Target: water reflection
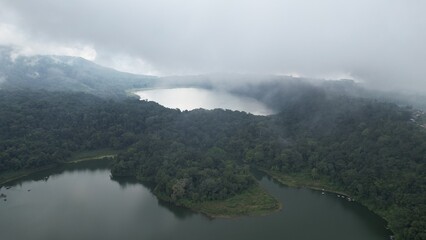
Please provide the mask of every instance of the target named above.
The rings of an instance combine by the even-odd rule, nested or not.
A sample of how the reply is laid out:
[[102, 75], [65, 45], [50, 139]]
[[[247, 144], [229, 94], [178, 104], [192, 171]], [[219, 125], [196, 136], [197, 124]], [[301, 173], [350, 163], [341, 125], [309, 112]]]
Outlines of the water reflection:
[[119, 184], [119, 186], [123, 189], [125, 189], [132, 186], [139, 184], [146, 186], [135, 178], [133, 177], [113, 177], [111, 174], [110, 179], [113, 181]]
[[168, 202], [162, 201], [163, 200], [158, 200], [158, 202], [159, 206], [164, 208], [168, 210], [173, 213], [175, 217], [181, 220], [183, 220], [192, 217], [195, 213], [188, 209], [181, 207], [179, 207], [175, 205]]
[[73, 165], [67, 165], [30, 176], [15, 182], [11, 189], [1, 188], [0, 192], [7, 195], [7, 201], [0, 201], [0, 213], [1, 239], [66, 240], [79, 239], [83, 240], [102, 239], [106, 240], [121, 239], [179, 239], [192, 240], [221, 239], [226, 240], [243, 239], [247, 240], [270, 239], [286, 239], [309, 240], [315, 239], [338, 240], [383, 240], [388, 239], [389, 233], [383, 226], [383, 220], [356, 203], [346, 201], [331, 194], [323, 195], [319, 192], [306, 189], [289, 188], [279, 184], [261, 174], [255, 174], [262, 187], [275, 196], [283, 205], [283, 210], [264, 217], [244, 217], [236, 219], [209, 219], [204, 216], [159, 200], [152, 194], [152, 186], [147, 183], [141, 183], [131, 178], [111, 178], [107, 162], [99, 160], [91, 162], [84, 162]]
[[[168, 210], [173, 213], [176, 218], [180, 219], [184, 219], [190, 217], [195, 214], [195, 213], [186, 208], [180, 207], [165, 201], [158, 199], [158, 204], [159, 206]], [[154, 186], [153, 184], [146, 182], [142, 182], [133, 177], [112, 177], [111, 175], [111, 180], [118, 183], [122, 189], [123, 189], [134, 186], [135, 185], [142, 185], [152, 193]]]
[[27, 182], [33, 182], [44, 181], [46, 182], [52, 177], [61, 175], [65, 173], [71, 173], [81, 171], [87, 171], [92, 172], [102, 170], [109, 170], [113, 160], [111, 159], [92, 159], [94, 160], [89, 160], [76, 163], [67, 163], [59, 164], [56, 166], [48, 169], [33, 173], [29, 175], [21, 177], [21, 178], [4, 183], [4, 188], [9, 188], [13, 186], [20, 186]]

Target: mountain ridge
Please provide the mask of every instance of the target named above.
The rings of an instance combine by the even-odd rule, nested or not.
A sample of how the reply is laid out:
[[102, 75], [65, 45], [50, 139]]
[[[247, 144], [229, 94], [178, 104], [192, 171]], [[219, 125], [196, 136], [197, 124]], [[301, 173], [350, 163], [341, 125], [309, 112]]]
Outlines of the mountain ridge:
[[80, 57], [48, 55], [41, 55], [27, 56], [19, 55], [12, 58], [13, 49], [4, 47], [0, 49], [0, 77], [2, 80], [0, 83], [0, 88], [5, 89], [22, 89], [57, 91], [75, 91], [88, 93], [103, 97], [121, 97], [126, 95], [125, 91], [132, 88], [141, 88], [151, 86], [156, 77], [152, 76], [139, 75], [117, 71], [113, 69], [101, 66], [93, 62]]

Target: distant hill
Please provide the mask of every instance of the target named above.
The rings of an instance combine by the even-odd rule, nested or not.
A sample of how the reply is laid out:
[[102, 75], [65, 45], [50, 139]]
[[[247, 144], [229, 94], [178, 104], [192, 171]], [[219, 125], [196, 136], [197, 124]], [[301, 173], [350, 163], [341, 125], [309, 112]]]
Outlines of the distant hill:
[[418, 94], [389, 92], [365, 88], [362, 84], [349, 80], [331, 80], [300, 78], [296, 78], [289, 76], [242, 74], [214, 74], [192, 75], [159, 77], [126, 73], [98, 65], [85, 59], [78, 57], [47, 55], [23, 56], [12, 57], [14, 49], [10, 47], [0, 46], [0, 89], [11, 90], [36, 90], [59, 91], [71, 91], [88, 93], [103, 97], [121, 97], [126, 95], [126, 90], [135, 88], [158, 87], [194, 87], [210, 89], [218, 89], [258, 99], [279, 112], [287, 104], [300, 98], [318, 94], [323, 94], [335, 96], [346, 96], [376, 99], [395, 103], [399, 105], [408, 105], [420, 109], [426, 110], [426, 95]]
[[13, 49], [8, 47], [0, 47], [0, 89], [21, 90], [25, 89], [34, 90], [63, 91], [68, 91], [83, 92], [105, 97], [116, 97], [125, 95], [125, 90], [133, 88], [139, 88], [151, 86], [156, 77], [150, 76], [138, 75], [121, 72], [108, 68], [100, 66], [92, 62], [79, 57], [46, 55], [26, 56], [19, 56], [13, 59], [11, 56]]
[[[298, 95], [296, 89], [279, 91], [275, 87], [264, 92], [278, 93], [269, 99], [282, 109], [279, 114], [268, 116], [257, 116], [238, 111], [218, 110], [203, 110], [183, 111], [165, 108], [155, 103], [128, 98], [109, 100], [82, 93], [35, 91], [14, 91], [0, 90], [0, 182], [7, 180], [6, 174], [24, 170], [31, 170], [60, 163], [79, 153], [107, 149], [119, 151], [111, 170], [114, 177], [129, 176], [150, 182], [154, 194], [160, 199], [179, 205], [199, 210], [196, 206], [213, 200], [220, 201], [241, 194], [255, 186], [256, 182], [250, 173], [249, 166], [263, 170], [275, 178], [294, 182], [304, 186], [311, 186], [345, 193], [349, 197], [368, 207], [387, 220], [396, 240], [424, 240], [426, 225], [426, 131], [417, 121], [423, 113], [387, 103], [368, 99], [329, 95], [313, 87], [305, 87]], [[232, 201], [229, 209], [236, 209]], [[288, 97], [280, 93], [291, 92]]]
[[213, 74], [191, 75], [160, 77], [156, 83], [157, 86], [166, 87], [195, 87], [209, 89], [216, 89], [254, 98], [266, 104], [277, 111], [280, 111], [287, 104], [297, 100], [302, 97], [307, 97], [313, 94], [323, 94], [331, 97], [340, 96], [345, 96], [361, 98], [366, 98], [395, 103], [401, 106], [411, 106], [419, 109], [426, 110], [426, 94], [406, 92], [399, 92], [368, 88], [363, 84], [350, 79], [329, 80], [279, 75], [255, 74]]
[[[228, 199], [254, 187], [256, 183], [249, 170], [249, 166], [258, 168], [279, 179], [294, 178], [304, 185], [324, 188], [346, 193], [387, 220], [397, 239], [425, 239], [426, 145], [425, 112], [385, 102], [390, 101], [409, 106], [411, 100], [406, 96], [370, 90], [351, 80], [329, 81], [268, 75], [218, 74], [161, 78], [124, 73], [100, 66], [81, 58], [58, 56], [39, 56], [11, 58], [12, 48], [0, 48], [0, 182], [8, 179], [3, 174], [49, 166], [68, 160], [75, 153], [108, 149], [120, 151], [112, 168], [112, 176], [131, 176], [153, 183], [153, 193], [160, 199], [195, 209], [200, 203]], [[156, 103], [123, 97], [130, 88], [159, 87], [195, 87], [217, 89], [258, 99], [278, 113], [270, 116], [256, 116], [237, 111], [213, 110], [181, 111], [162, 107]]]

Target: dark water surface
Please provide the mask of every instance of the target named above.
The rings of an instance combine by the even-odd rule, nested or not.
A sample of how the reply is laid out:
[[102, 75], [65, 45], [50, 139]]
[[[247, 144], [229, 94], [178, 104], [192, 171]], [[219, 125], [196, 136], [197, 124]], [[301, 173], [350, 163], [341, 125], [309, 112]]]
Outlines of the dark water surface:
[[318, 191], [290, 188], [279, 185], [267, 177], [261, 176], [260, 184], [280, 200], [284, 206], [281, 211], [262, 217], [243, 217], [235, 219], [211, 219], [185, 209], [175, 207], [159, 202], [146, 186], [131, 180], [117, 180], [111, 179], [107, 161], [90, 161], [70, 165], [30, 176], [10, 184], [10, 188], [2, 187], [0, 193], [7, 194], [7, 202], [0, 198], [0, 239], [5, 240], [31, 239], [35, 240], [88, 239], [183, 239], [187, 240], [224, 239], [247, 239], [329, 240], [382, 240], [389, 239], [389, 233], [385, 228], [385, 222], [364, 207], [356, 203], [347, 201], [332, 194], [323, 195]]

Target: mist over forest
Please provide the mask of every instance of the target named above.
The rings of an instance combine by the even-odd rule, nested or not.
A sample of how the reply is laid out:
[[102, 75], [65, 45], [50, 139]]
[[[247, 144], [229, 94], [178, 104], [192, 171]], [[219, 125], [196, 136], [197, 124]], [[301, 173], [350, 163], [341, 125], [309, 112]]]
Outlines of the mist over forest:
[[423, 44], [426, 40], [425, 25], [426, 20], [423, 11], [426, 6], [423, 1], [349, 1], [343, 2], [332, 0], [319, 2], [311, 0], [301, 2], [268, 0], [260, 2], [252, 1], [188, 1], [145, 1], [105, 2], [97, 0], [59, 3], [53, 0], [34, 2], [19, 0], [4, 0], [0, 4], [0, 44], [17, 46], [16, 54], [26, 55], [45, 54], [79, 56], [105, 66], [128, 72], [165, 76], [222, 73], [237, 73], [285, 75], [324, 79], [351, 79], [376, 89], [399, 90], [415, 92], [424, 92], [426, 88], [424, 77], [426, 73], [424, 68], [426, 51]]
[[[408, 1], [344, 1], [278, 1], [274, 0], [258, 1], [191, 0], [181, 1], [109, 1], [1, 0], [0, 5], [0, 188], [2, 203], [0, 213], [10, 209], [8, 203], [13, 203], [14, 180], [40, 172], [94, 159], [112, 161], [108, 168], [111, 180], [128, 179], [146, 189], [163, 205], [207, 216], [215, 221], [220, 218], [281, 216], [286, 214], [286, 202], [266, 190], [257, 176], [259, 172], [290, 188], [306, 188], [321, 192], [321, 197], [334, 194], [348, 202], [354, 202], [374, 213], [386, 223], [376, 231], [391, 239], [426, 240], [426, 51], [426, 2], [418, 0]], [[154, 98], [145, 98], [137, 93], [150, 91], [167, 99], [171, 106], [165, 106]], [[40, 238], [51, 235], [49, 222], [39, 221]], [[202, 104], [189, 110], [177, 107], [178, 101]], [[220, 105], [210, 108], [202, 103], [214, 101]], [[219, 103], [236, 101], [233, 109]], [[252, 112], [241, 106], [249, 103], [256, 108]], [[287, 237], [284, 232], [273, 232], [275, 238]], [[182, 88], [186, 94], [189, 89], [195, 94], [175, 95]], [[5, 228], [13, 240], [19, 234]], [[161, 233], [159, 226], [152, 226], [153, 232]], [[129, 232], [124, 227], [118, 235]], [[176, 217], [183, 223], [189, 219]]]

